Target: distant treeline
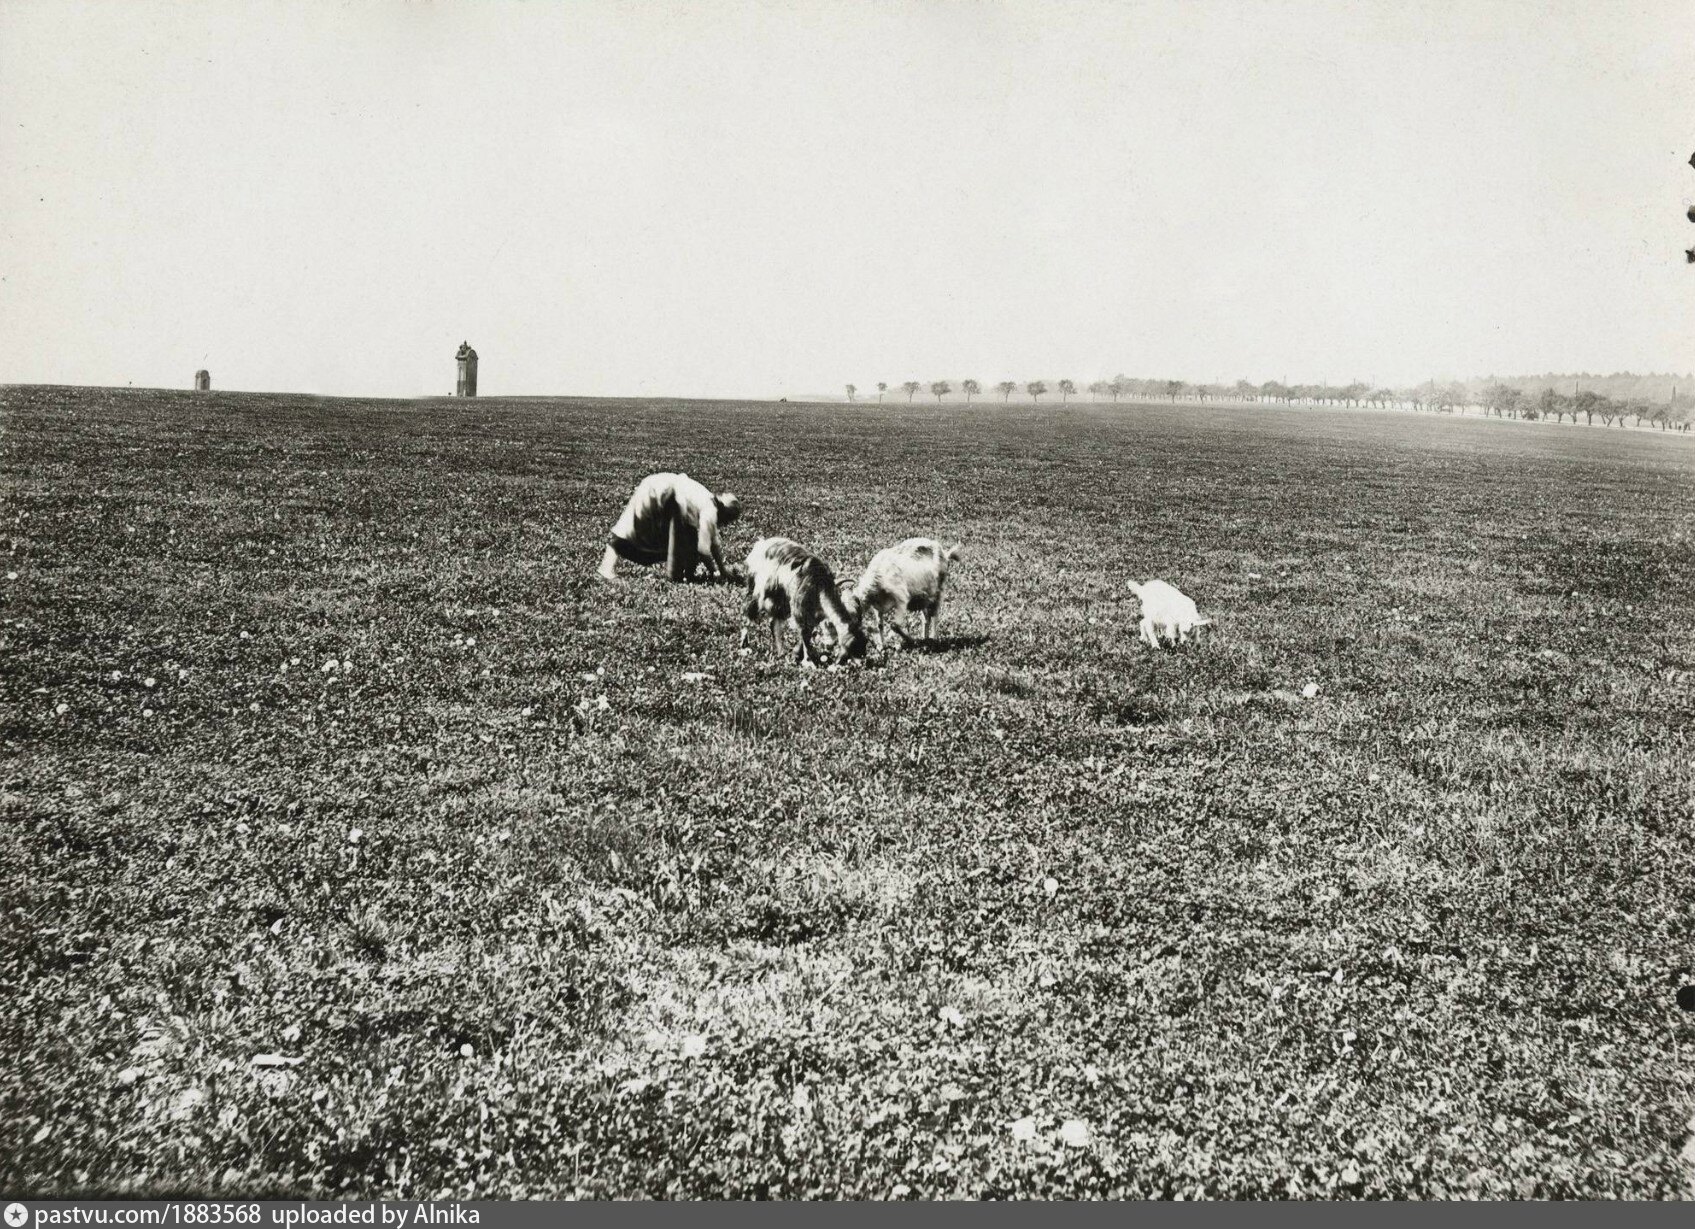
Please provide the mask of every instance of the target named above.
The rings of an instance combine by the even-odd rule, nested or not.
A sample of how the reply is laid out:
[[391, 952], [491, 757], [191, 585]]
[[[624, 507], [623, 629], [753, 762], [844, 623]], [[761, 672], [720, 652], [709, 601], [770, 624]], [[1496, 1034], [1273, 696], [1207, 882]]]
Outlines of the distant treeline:
[[[1431, 381], [1404, 387], [1377, 386], [1358, 381], [1343, 385], [1237, 381], [1228, 385], [1121, 376], [1089, 383], [1083, 390], [1096, 400], [1141, 399], [1358, 406], [1450, 413], [1474, 411], [1506, 418], [1543, 419], [1625, 426], [1646, 424], [1688, 431], [1695, 418], [1695, 375], [1623, 373], [1600, 375], [1589, 373], [1549, 373], [1534, 376], [1486, 377], [1465, 381]], [[1010, 380], [986, 387], [969, 378], [958, 386], [968, 402], [977, 395], [998, 395], [1005, 401], [1018, 392], [1036, 400], [1053, 390], [1064, 400], [1080, 391], [1073, 380], [1015, 382]], [[891, 388], [886, 382], [876, 385], [878, 401], [891, 392], [904, 393], [909, 401], [926, 386], [915, 380]], [[926, 388], [939, 401], [955, 391], [952, 382], [932, 381]], [[850, 400], [860, 391], [852, 384], [845, 386]]]
[[1680, 402], [1695, 399], [1695, 375], [1623, 373], [1600, 375], [1589, 373], [1549, 373], [1527, 376], [1490, 376], [1461, 381], [1427, 381], [1411, 386], [1385, 387], [1356, 381], [1345, 385], [1237, 381], [1233, 384], [1190, 384], [1180, 381], [1123, 377], [1089, 386], [1091, 391], [1109, 392], [1114, 385], [1134, 396], [1213, 398], [1366, 404], [1373, 401], [1434, 402], [1445, 393], [1466, 405], [1483, 406], [1490, 388], [1508, 387], [1533, 400], [1548, 389], [1571, 397], [1587, 390], [1615, 402], [1656, 401], [1669, 404], [1675, 394]]
[[1395, 408], [1449, 413], [1474, 411], [1506, 418], [1547, 419], [1623, 426], [1648, 424], [1687, 431], [1695, 415], [1695, 375], [1615, 373], [1609, 375], [1550, 373], [1537, 376], [1487, 377], [1464, 381], [1428, 381], [1417, 385], [1394, 388], [1355, 382], [1345, 385], [1236, 382], [1230, 385], [1137, 379], [1123, 376], [1089, 385], [1090, 391], [1098, 395], [1208, 401], [1217, 400]]

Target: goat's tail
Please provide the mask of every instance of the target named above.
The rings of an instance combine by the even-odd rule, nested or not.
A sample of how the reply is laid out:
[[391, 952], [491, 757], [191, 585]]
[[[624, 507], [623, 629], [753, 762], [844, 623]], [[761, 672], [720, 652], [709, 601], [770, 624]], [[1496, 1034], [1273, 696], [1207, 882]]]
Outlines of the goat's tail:
[[954, 561], [960, 558], [963, 552], [963, 543], [955, 543], [955, 544], [945, 547], [943, 551], [943, 557], [948, 561]]

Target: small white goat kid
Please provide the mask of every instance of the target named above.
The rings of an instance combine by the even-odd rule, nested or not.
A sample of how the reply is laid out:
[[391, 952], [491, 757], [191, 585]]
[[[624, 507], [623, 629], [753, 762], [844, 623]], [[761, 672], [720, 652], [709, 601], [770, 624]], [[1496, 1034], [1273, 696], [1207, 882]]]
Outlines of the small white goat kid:
[[1127, 582], [1129, 588], [1141, 601], [1140, 638], [1152, 647], [1159, 649], [1168, 638], [1174, 644], [1186, 643], [1192, 630], [1211, 625], [1212, 620], [1199, 617], [1195, 602], [1167, 582], [1155, 579], [1142, 584], [1132, 581]]
[[879, 648], [887, 652], [887, 630], [891, 628], [909, 645], [913, 639], [899, 623], [913, 614], [923, 615], [923, 640], [931, 640], [939, 613], [949, 563], [961, 556], [961, 545], [946, 546], [936, 539], [911, 538], [876, 553], [852, 590], [845, 596], [857, 614], [873, 609], [877, 615]]

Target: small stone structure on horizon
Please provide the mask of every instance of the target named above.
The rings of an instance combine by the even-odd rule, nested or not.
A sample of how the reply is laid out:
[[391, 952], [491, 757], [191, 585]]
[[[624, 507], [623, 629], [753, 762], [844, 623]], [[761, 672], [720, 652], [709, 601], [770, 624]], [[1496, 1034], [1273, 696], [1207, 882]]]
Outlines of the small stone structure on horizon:
[[209, 391], [211, 386], [209, 372], [205, 369], [200, 369], [195, 373], [194, 382], [194, 389], [197, 391]]
[[463, 341], [456, 354], [457, 368], [457, 383], [455, 395], [461, 397], [475, 397], [477, 393], [477, 373], [478, 357], [476, 351], [468, 343]]

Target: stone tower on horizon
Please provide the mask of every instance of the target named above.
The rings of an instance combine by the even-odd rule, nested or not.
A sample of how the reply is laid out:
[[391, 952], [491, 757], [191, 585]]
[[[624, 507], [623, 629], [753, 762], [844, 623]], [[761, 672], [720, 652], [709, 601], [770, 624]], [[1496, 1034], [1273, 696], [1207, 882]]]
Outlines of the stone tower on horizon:
[[467, 341], [462, 343], [456, 354], [457, 368], [457, 383], [455, 395], [461, 397], [475, 397], [477, 393], [477, 375], [478, 357]]

